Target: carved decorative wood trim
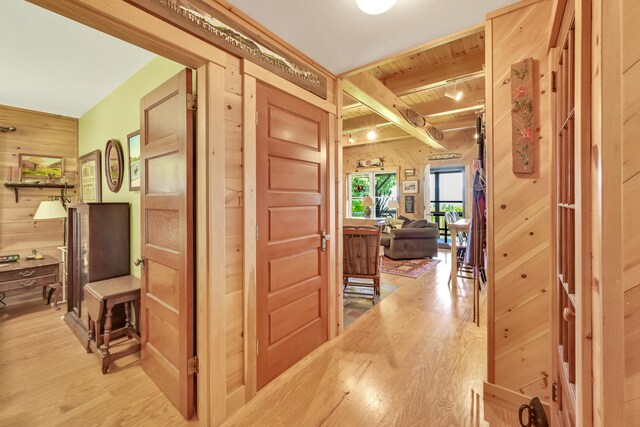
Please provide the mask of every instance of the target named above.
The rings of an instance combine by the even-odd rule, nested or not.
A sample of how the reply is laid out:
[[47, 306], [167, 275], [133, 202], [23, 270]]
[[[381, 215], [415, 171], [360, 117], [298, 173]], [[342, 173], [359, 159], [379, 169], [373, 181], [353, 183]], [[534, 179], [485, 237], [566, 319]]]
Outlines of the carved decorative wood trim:
[[529, 58], [511, 66], [511, 72], [512, 120], [512, 140], [513, 172], [530, 174], [534, 172], [535, 168], [535, 128], [533, 94], [533, 81], [532, 77], [533, 67], [533, 58]]

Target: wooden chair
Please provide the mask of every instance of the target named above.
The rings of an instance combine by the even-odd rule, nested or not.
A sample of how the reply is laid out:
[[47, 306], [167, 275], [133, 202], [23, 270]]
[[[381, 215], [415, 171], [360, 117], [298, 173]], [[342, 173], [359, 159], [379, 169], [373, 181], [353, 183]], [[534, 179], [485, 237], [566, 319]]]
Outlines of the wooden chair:
[[[455, 233], [451, 233], [451, 238], [456, 239], [457, 253], [452, 255], [457, 263], [458, 268], [457, 269], [458, 272], [457, 277], [469, 279], [475, 279], [473, 268], [465, 264], [465, 259], [468, 240], [468, 232], [457, 232]], [[447, 226], [459, 220], [460, 216], [457, 212], [453, 211], [454, 212], [445, 212], [445, 219]], [[449, 277], [448, 284], [450, 287], [451, 281], [451, 275]]]
[[[351, 296], [371, 297], [373, 305], [375, 302], [375, 296], [380, 294], [380, 283], [381, 261], [380, 245], [381, 241], [381, 228], [373, 226], [364, 226], [360, 227], [343, 227], [343, 283], [344, 287], [343, 292], [345, 296]], [[370, 279], [372, 283], [364, 281], [352, 281], [349, 279]], [[371, 288], [371, 292], [362, 291], [356, 288]]]

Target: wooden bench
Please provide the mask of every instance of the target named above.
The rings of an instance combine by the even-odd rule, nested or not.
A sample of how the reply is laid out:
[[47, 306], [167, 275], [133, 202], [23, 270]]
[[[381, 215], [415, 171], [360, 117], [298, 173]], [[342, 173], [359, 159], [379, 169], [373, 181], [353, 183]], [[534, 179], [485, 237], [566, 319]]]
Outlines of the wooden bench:
[[[140, 351], [139, 325], [140, 321], [140, 280], [132, 276], [123, 276], [121, 277], [90, 283], [84, 286], [85, 298], [85, 305], [89, 318], [89, 341], [87, 345], [87, 353], [92, 351], [100, 357], [102, 362], [102, 373], [107, 374], [110, 363], [121, 358], [134, 353]], [[135, 337], [135, 344], [129, 346], [124, 349], [114, 353], [110, 352], [111, 335], [125, 335], [130, 339]], [[119, 304], [124, 304], [126, 321], [125, 326], [117, 330], [112, 330], [112, 322], [113, 308]], [[133, 305], [135, 316], [135, 327], [131, 324], [130, 305]], [[104, 331], [101, 331], [101, 322], [105, 316]]]

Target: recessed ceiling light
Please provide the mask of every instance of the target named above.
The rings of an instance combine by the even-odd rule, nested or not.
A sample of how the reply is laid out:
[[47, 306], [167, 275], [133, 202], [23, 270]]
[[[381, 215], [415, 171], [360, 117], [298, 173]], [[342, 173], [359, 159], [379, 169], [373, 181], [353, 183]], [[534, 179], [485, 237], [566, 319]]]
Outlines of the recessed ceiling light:
[[365, 13], [372, 15], [376, 15], [381, 14], [389, 10], [396, 2], [396, 0], [356, 0], [357, 6]]
[[377, 135], [375, 131], [371, 130], [367, 133], [367, 137], [369, 141], [372, 141], [376, 139]]

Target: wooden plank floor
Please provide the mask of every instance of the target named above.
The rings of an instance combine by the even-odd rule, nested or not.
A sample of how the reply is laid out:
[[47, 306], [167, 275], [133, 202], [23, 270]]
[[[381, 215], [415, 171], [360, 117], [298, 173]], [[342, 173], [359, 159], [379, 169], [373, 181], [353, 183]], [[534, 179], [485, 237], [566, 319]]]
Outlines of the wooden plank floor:
[[[482, 420], [482, 382], [486, 374], [486, 327], [477, 328], [472, 322], [472, 297], [470, 283], [452, 293], [447, 286], [449, 265], [442, 262], [418, 279], [384, 275], [383, 282], [400, 285], [399, 289], [354, 322], [341, 337], [322, 346], [258, 393], [255, 399], [231, 418], [227, 425], [342, 426], [381, 425], [472, 426], [486, 425]], [[167, 426], [196, 425], [197, 421], [187, 423], [143, 372], [136, 354], [117, 361], [109, 374], [102, 376], [97, 358], [84, 350], [60, 317], [62, 313], [50, 310], [35, 293], [31, 300], [18, 305], [13, 303], [0, 311], [0, 426]]]
[[486, 328], [483, 299], [483, 325], [478, 329], [472, 322], [472, 290], [470, 280], [457, 290], [449, 291], [447, 284], [450, 265], [442, 262], [418, 279], [383, 275], [382, 282], [401, 285], [399, 289], [354, 322], [341, 337], [325, 344], [259, 392], [256, 398], [229, 419], [225, 426], [265, 426], [270, 425], [293, 426], [475, 426], [486, 425], [482, 416], [482, 383], [486, 376]]
[[0, 426], [17, 426], [175, 426], [188, 425], [197, 426], [197, 422], [187, 423], [139, 366], [139, 355], [131, 355], [115, 362], [107, 375], [102, 375], [99, 360], [94, 354], [87, 354], [61, 317], [63, 310], [57, 311], [45, 306], [37, 291], [19, 298], [7, 298], [8, 306], [0, 310]]

